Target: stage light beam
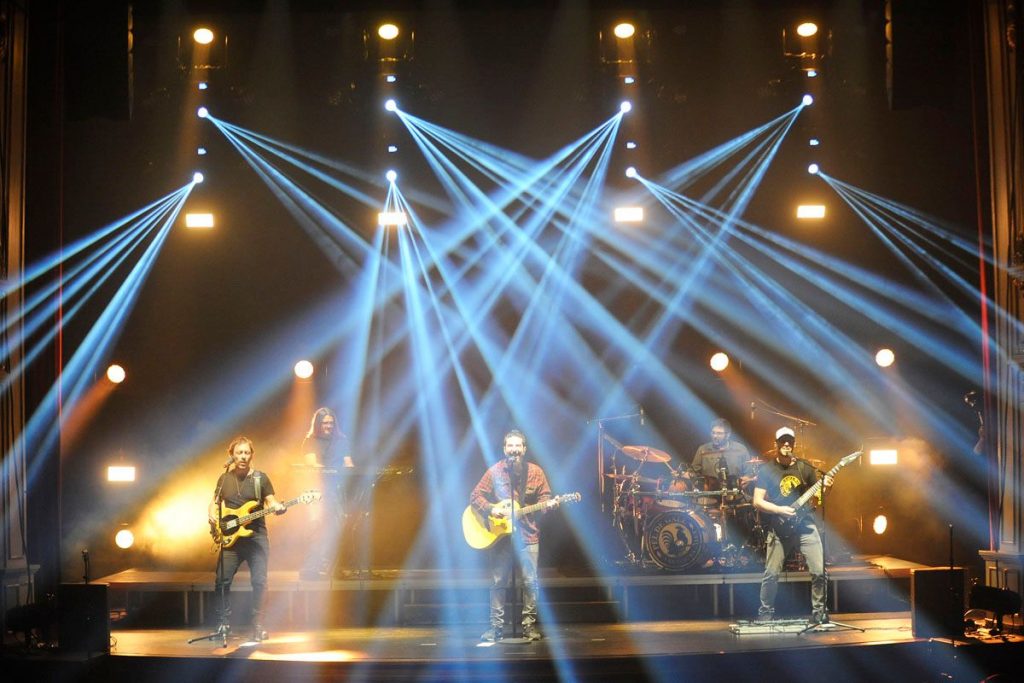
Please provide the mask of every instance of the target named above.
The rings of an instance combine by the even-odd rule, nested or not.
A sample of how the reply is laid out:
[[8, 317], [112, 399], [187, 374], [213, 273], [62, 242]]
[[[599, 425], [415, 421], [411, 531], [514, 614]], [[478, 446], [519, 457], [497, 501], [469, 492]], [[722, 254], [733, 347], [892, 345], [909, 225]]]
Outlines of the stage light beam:
[[408, 224], [408, 217], [404, 211], [386, 211], [378, 213], [378, 225], [381, 227], [401, 227]]

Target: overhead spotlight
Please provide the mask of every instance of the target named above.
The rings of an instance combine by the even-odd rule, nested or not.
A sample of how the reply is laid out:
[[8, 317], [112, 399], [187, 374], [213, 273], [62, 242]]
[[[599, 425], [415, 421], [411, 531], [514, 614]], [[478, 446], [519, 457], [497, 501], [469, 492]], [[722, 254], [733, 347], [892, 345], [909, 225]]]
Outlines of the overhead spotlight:
[[202, 156], [206, 155], [208, 150], [204, 147], [201, 146], [197, 148], [197, 155]]
[[115, 535], [115, 544], [121, 549], [126, 550], [132, 547], [135, 540], [133, 532], [127, 528], [121, 528]]
[[615, 223], [642, 223], [644, 219], [644, 211], [643, 207], [616, 207], [613, 214]]
[[816, 23], [810, 22], [805, 22], [798, 25], [796, 29], [797, 34], [802, 37], [810, 37], [816, 35], [818, 31], [818, 27]]
[[637, 143], [634, 141], [627, 141], [625, 145], [626, 149], [632, 150], [637, 148]]
[[199, 184], [203, 182], [205, 178], [203, 173], [196, 171], [193, 176], [193, 184]]
[[383, 23], [378, 28], [377, 33], [380, 38], [384, 40], [393, 40], [399, 36], [399, 29], [396, 24], [388, 23]]
[[388, 182], [393, 183], [397, 180], [397, 172], [393, 170], [388, 170], [385, 175]]
[[898, 465], [898, 448], [873, 448], [868, 451], [868, 461], [870, 465], [885, 466], [894, 465]]
[[378, 225], [381, 227], [401, 227], [407, 225], [408, 221], [408, 217], [404, 211], [387, 211], [378, 213]]
[[813, 104], [814, 98], [809, 94], [805, 94], [802, 99], [803, 106], [809, 106]]
[[890, 348], [881, 348], [875, 355], [875, 361], [878, 366], [884, 368], [892, 366], [895, 360], [895, 354]]
[[207, 90], [209, 86], [209, 85], [206, 81], [202, 81], [197, 84], [197, 86], [198, 90], [203, 91]]
[[808, 69], [806, 72], [806, 76], [809, 78], [815, 78], [819, 75], [818, 74], [817, 70], [813, 69]]
[[807, 168], [808, 173], [814, 175], [818, 174], [820, 169], [818, 163], [811, 163]]
[[185, 224], [186, 228], [195, 229], [210, 229], [214, 227], [214, 215], [211, 213], [186, 213], [185, 218]]
[[117, 465], [117, 466], [107, 466], [107, 482], [134, 482], [136, 479], [136, 468], [133, 466]]
[[107, 369], [106, 376], [109, 381], [114, 384], [121, 384], [126, 378], [126, 372], [124, 368], [117, 364], [112, 364]]
[[205, 27], [200, 27], [194, 31], [193, 38], [196, 43], [203, 45], [208, 45], [213, 42], [214, 36], [213, 31]]
[[631, 38], [635, 33], [635, 26], [631, 23], [627, 22], [623, 22], [616, 25], [613, 30], [614, 35], [618, 38], [623, 39]]
[[197, 109], [197, 116], [200, 118], [207, 118], [209, 115], [209, 111], [206, 106], [202, 106]]
[[819, 146], [821, 141], [817, 138], [810, 138], [808, 141], [809, 146]]
[[386, 82], [389, 83], [395, 83], [397, 80], [397, 76], [393, 74], [388, 74], [385, 78]]
[[884, 511], [879, 511], [874, 518], [872, 524], [872, 529], [875, 534], [881, 536], [887, 531], [888, 525], [888, 519]]
[[796, 217], [799, 219], [821, 219], [825, 217], [826, 213], [826, 207], [823, 205], [798, 205], [796, 212]]
[[635, 77], [631, 76], [625, 76], [623, 79], [624, 84], [629, 85], [631, 85], [635, 83]]
[[630, 112], [632, 109], [632, 105], [630, 101], [623, 101], [620, 105], [620, 112], [624, 114]]
[[295, 364], [293, 369], [296, 377], [303, 380], [309, 379], [313, 375], [314, 367], [310, 361], [306, 360], [300, 360]]
[[397, 111], [397, 102], [393, 99], [389, 99], [385, 102], [384, 106], [387, 111], [392, 112]]
[[717, 372], [722, 372], [728, 367], [730, 360], [727, 354], [723, 352], [717, 352], [711, 356], [709, 363], [711, 368]]
[[638, 173], [635, 167], [631, 166], [625, 169], [625, 176], [628, 178], [637, 178]]
[[387, 149], [388, 153], [395, 153], [399, 150], [398, 149], [397, 145], [392, 144], [387, 146]]

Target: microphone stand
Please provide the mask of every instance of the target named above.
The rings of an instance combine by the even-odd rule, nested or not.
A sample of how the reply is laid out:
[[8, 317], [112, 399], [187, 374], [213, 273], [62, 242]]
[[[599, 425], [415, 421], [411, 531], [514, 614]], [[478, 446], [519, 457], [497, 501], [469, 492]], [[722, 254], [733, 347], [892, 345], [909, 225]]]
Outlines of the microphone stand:
[[854, 630], [864, 633], [865, 629], [841, 622], [831, 621], [829, 615], [830, 610], [828, 604], [830, 593], [829, 587], [830, 581], [828, 572], [827, 551], [827, 540], [829, 535], [826, 529], [826, 501], [828, 496], [826, 492], [825, 481], [826, 472], [815, 467], [815, 471], [819, 474], [820, 489], [821, 513], [822, 530], [820, 534], [822, 546], [822, 569], [824, 580], [824, 595], [823, 614], [820, 622], [810, 624], [797, 634], [802, 635], [809, 632], [826, 629], [832, 631], [837, 630]]
[[[511, 490], [510, 531], [509, 537], [510, 549], [510, 556], [512, 563], [510, 581], [510, 586], [512, 598], [512, 613], [510, 617], [512, 629], [512, 634], [510, 638], [505, 638], [497, 642], [508, 644], [519, 644], [531, 642], [517, 634], [518, 626], [521, 621], [520, 594], [521, 586], [517, 587], [517, 574], [520, 569], [520, 556], [518, 537], [519, 530], [516, 518], [516, 498], [519, 487], [513, 457], [507, 457], [506, 462]], [[523, 469], [527, 468], [525, 461]], [[520, 460], [526, 456], [519, 456]]]
[[[219, 541], [218, 558], [215, 572], [217, 589], [220, 606], [220, 616], [222, 620], [228, 619], [227, 610], [226, 588], [223, 581], [224, 569], [224, 545]], [[217, 504], [217, 529], [219, 534], [223, 534], [223, 504], [222, 493], [233, 459], [225, 465], [216, 493]], [[196, 637], [188, 640], [186, 644], [192, 644], [199, 641], [221, 639], [222, 647], [226, 648], [230, 629], [230, 623], [219, 623], [216, 631], [203, 636]]]

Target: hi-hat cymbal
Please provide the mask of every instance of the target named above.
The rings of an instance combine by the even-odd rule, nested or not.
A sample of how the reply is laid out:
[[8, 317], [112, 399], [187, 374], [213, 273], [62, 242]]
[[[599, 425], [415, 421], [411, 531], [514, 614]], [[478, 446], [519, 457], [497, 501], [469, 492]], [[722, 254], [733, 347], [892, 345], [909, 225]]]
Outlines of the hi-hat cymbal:
[[647, 446], [626, 445], [622, 447], [622, 452], [627, 456], [638, 461], [654, 463], [666, 463], [671, 460], [671, 456], [667, 453], [661, 450]]
[[603, 476], [607, 478], [613, 479], [617, 481], [632, 480], [639, 482], [637, 483], [658, 485], [663, 480], [644, 477], [612, 473], [607, 473]]

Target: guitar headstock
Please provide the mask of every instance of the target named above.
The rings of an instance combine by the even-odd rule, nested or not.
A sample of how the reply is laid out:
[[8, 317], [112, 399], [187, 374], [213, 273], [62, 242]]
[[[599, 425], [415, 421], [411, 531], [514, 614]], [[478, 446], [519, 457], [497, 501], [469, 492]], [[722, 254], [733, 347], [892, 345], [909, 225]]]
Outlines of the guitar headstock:
[[846, 466], [855, 460], [863, 455], [863, 451], [857, 451], [843, 457], [840, 462], [841, 466]]
[[567, 502], [577, 502], [581, 501], [582, 497], [579, 492], [573, 492], [575, 493], [566, 494], [560, 497], [562, 501]]
[[304, 504], [309, 504], [313, 502], [320, 501], [322, 498], [322, 493], [318, 490], [306, 490], [298, 497], [300, 502]]

